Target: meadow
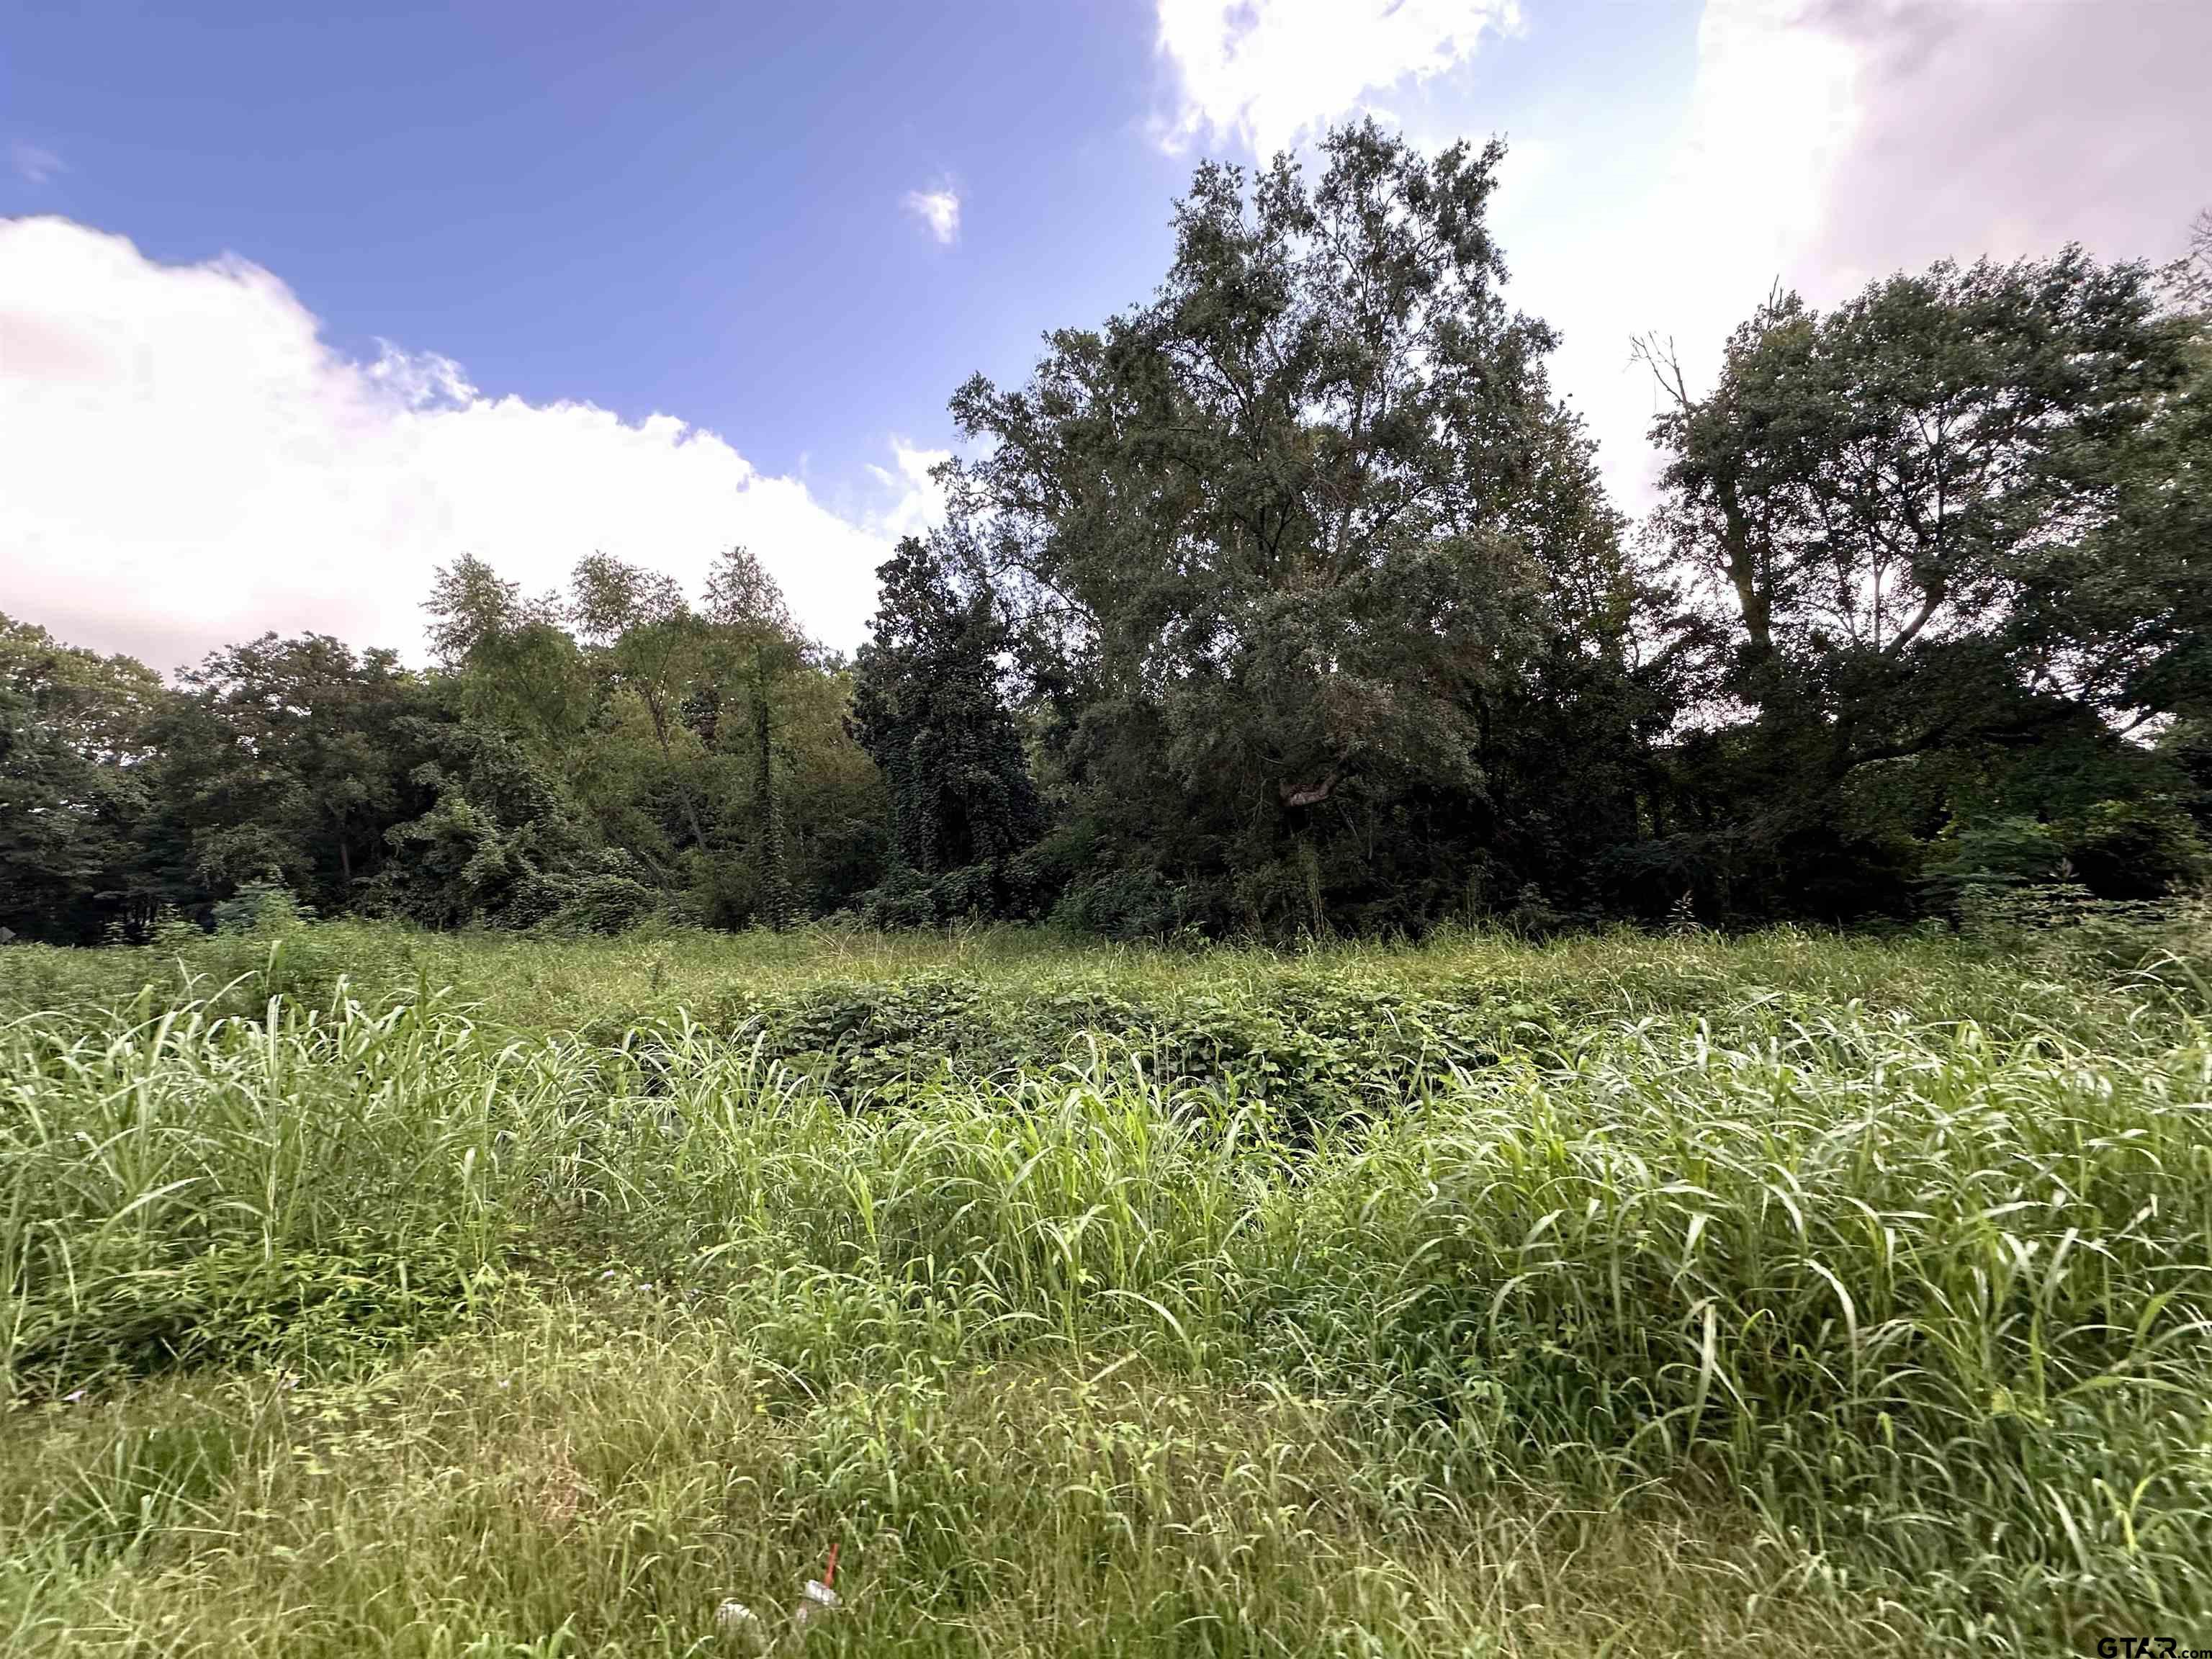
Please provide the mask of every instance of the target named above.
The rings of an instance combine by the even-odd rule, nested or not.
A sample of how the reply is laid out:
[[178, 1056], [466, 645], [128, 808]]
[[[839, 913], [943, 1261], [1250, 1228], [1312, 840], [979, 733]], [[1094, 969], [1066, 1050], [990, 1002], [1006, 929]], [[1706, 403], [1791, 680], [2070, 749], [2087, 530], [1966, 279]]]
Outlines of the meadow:
[[[2050, 1654], [2156, 1635], [2212, 1649], [2212, 996], [2197, 953], [2039, 939], [1607, 934], [1536, 945], [1486, 933], [1285, 953], [1104, 948], [1029, 931], [497, 938], [278, 920], [248, 933], [95, 951], [0, 949], [0, 1650], [10, 1654], [627, 1656], [747, 1653], [1083, 1655]], [[841, 1606], [795, 1638], [781, 1621], [835, 1544]]]

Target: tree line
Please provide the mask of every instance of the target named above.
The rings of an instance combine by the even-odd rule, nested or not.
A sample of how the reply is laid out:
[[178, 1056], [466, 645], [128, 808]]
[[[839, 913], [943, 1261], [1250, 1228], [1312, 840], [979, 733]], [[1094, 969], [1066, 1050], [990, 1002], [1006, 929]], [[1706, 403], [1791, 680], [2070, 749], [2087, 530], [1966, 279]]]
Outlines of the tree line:
[[58, 941], [141, 936], [167, 914], [216, 921], [278, 887], [320, 914], [387, 915], [428, 925], [617, 928], [653, 914], [726, 927], [848, 913], [889, 926], [1046, 916], [1116, 937], [1415, 931], [1446, 920], [1859, 922], [1954, 915], [1972, 893], [2051, 888], [2140, 899], [2203, 879], [2212, 797], [2212, 221], [2179, 266], [2100, 263], [2081, 252], [1887, 277], [1829, 312], [1778, 291], [1732, 334], [1711, 389], [1694, 388], [1664, 341], [1638, 343], [1660, 396], [1661, 501], [1634, 524], [1606, 498], [1589, 439], [1546, 376], [1553, 332], [1510, 306], [1487, 215], [1502, 149], [1458, 145], [1431, 157], [1367, 123], [1331, 133], [1315, 170], [1203, 166], [1176, 211], [1174, 259], [1155, 296], [1094, 328], [1056, 331], [1025, 384], [959, 387], [945, 521], [885, 562], [870, 640], [850, 661], [806, 637], [757, 559], [727, 551], [700, 593], [602, 554], [580, 562], [564, 592], [532, 597], [471, 556], [443, 569], [428, 599], [430, 666], [313, 635], [230, 647], [168, 684], [138, 662], [66, 647], [31, 623], [0, 618], [0, 927]]

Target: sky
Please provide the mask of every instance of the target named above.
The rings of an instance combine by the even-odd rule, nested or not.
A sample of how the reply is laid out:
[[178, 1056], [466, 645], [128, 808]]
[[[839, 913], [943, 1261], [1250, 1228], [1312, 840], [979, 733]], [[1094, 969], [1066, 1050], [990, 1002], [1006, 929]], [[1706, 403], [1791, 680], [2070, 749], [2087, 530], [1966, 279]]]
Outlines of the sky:
[[1727, 333], [1779, 282], [1829, 305], [1878, 276], [1940, 258], [2044, 255], [2075, 239], [2105, 257], [2172, 258], [2212, 193], [2212, 6], [2196, 0], [965, 0], [313, 6], [15, 0], [0, 14], [0, 611], [167, 670], [264, 631], [319, 631], [421, 659], [421, 603], [437, 566], [473, 552], [535, 593], [597, 550], [698, 581], [717, 549], [749, 545], [824, 642], [848, 649], [865, 637], [877, 562], [938, 509], [928, 469], [956, 445], [945, 400], [970, 374], [1018, 382], [1053, 327], [1092, 325], [1152, 294], [1170, 256], [1170, 210], [1200, 159], [1306, 154], [1328, 123], [1371, 113], [1426, 147], [1501, 136], [1510, 148], [1494, 213], [1516, 304], [1561, 331], [1553, 382], [1585, 417], [1617, 501], [1634, 512], [1651, 501], [1653, 391], [1628, 350], [1639, 333], [1674, 339], [1693, 384], [1710, 378]]

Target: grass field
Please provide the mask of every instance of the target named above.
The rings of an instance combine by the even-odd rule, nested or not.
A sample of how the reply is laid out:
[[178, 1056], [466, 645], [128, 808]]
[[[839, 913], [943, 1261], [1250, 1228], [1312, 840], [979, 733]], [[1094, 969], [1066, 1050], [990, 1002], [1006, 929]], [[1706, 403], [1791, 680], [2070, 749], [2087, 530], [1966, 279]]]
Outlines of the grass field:
[[2132, 964], [2056, 944], [2003, 954], [1939, 939], [1595, 938], [1536, 946], [1484, 936], [1287, 955], [1117, 951], [1020, 933], [484, 939], [319, 924], [137, 951], [0, 950], [0, 1650], [9, 1654], [629, 1656], [758, 1651], [714, 1610], [741, 1599], [771, 1632], [836, 1542], [843, 1605], [804, 1637], [820, 1654], [2051, 1654], [2159, 1633], [2212, 1647], [2212, 1041], [2203, 974], [2186, 952]]

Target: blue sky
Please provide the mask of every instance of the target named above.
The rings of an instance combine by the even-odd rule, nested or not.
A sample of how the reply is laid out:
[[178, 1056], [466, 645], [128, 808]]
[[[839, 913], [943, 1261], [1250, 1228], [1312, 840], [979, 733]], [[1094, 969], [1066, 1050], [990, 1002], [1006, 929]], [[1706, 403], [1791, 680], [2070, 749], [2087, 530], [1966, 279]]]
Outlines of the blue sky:
[[[835, 471], [879, 450], [884, 432], [933, 427], [955, 380], [985, 363], [1013, 362], [1046, 319], [1109, 305], [1158, 263], [1165, 204], [1183, 169], [1136, 134], [1153, 64], [1137, 13], [1004, 3], [930, 9], [835, 0], [787, 9], [708, 3], [641, 9], [563, 3], [360, 8], [74, 4], [34, 8], [7, 52], [9, 125], [66, 161], [42, 189], [16, 173], [0, 184], [8, 210], [57, 212], [130, 235], [149, 257], [174, 264], [234, 251], [283, 276], [343, 349], [374, 356], [376, 337], [457, 358], [484, 389], [541, 401], [582, 396], [633, 419], [664, 409], [715, 428], [768, 470], [787, 471], [806, 455]], [[958, 245], [941, 247], [899, 205], [907, 192], [957, 179], [965, 206]]]
[[1705, 353], [1778, 276], [1826, 299], [1881, 270], [1947, 253], [2039, 252], [2076, 234], [2112, 252], [2164, 253], [2185, 226], [2212, 134], [2181, 70], [2212, 46], [2200, 9], [2153, 0], [2103, 7], [1929, 0], [1085, 0], [1085, 3], [478, 4], [446, 9], [17, 3], [1, 30], [0, 330], [1, 609], [167, 665], [266, 626], [409, 645], [429, 566], [470, 550], [542, 587], [594, 545], [687, 574], [728, 540], [751, 541], [825, 637], [854, 642], [882, 546], [931, 510], [922, 469], [951, 441], [944, 402], [969, 372], [1018, 378], [1047, 327], [1091, 322], [1149, 292], [1165, 266], [1169, 209], [1197, 159], [1304, 144], [1325, 121], [1372, 109], [1425, 144], [1502, 132], [1514, 147], [1498, 216], [1519, 301], [1566, 331], [1558, 382], [1587, 413], [1623, 501], [1639, 505], [1649, 395], [1626, 363], [1627, 335], [1656, 327]]

